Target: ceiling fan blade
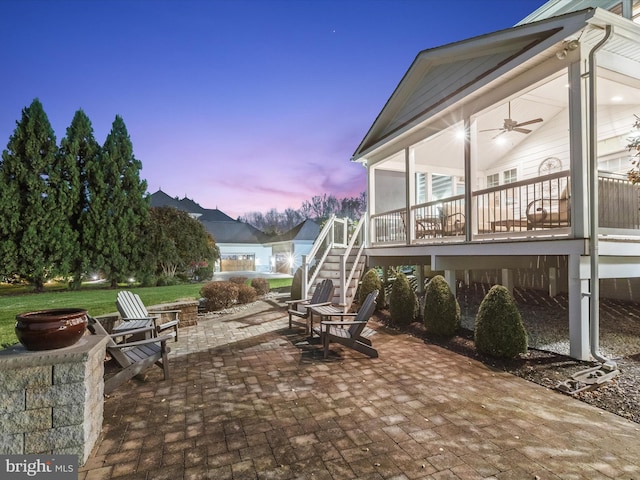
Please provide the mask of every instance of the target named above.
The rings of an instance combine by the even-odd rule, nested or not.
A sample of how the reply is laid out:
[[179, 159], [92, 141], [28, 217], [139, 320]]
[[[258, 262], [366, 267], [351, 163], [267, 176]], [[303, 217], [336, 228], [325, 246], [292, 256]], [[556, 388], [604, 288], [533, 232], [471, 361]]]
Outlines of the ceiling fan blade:
[[539, 118], [535, 119], [520, 123], [516, 124], [516, 127], [519, 127], [536, 123], [542, 122], [543, 120], [542, 118]]
[[505, 130], [502, 128], [495, 128], [493, 129], [489, 129], [481, 130], [478, 132], [485, 132], [494, 131]]
[[503, 130], [502, 131], [493, 137], [492, 136], [492, 140], [493, 140], [507, 132], [507, 130], [501, 129], [499, 130]]
[[526, 134], [531, 133], [531, 130], [517, 127], [512, 130], [514, 131]]

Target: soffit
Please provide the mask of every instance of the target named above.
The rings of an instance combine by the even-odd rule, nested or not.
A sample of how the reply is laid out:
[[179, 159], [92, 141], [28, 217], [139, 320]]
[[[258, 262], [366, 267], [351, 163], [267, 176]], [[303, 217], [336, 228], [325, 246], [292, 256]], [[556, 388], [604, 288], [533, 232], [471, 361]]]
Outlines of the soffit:
[[352, 159], [356, 160], [365, 156], [376, 147], [409, 130], [425, 120], [432, 117], [454, 102], [471, 94], [482, 86], [509, 72], [520, 74], [537, 54], [544, 53], [544, 57], [549, 57], [549, 47], [583, 28], [587, 17], [591, 16], [593, 11], [589, 10], [509, 29], [421, 52], [416, 58], [357, 149]]

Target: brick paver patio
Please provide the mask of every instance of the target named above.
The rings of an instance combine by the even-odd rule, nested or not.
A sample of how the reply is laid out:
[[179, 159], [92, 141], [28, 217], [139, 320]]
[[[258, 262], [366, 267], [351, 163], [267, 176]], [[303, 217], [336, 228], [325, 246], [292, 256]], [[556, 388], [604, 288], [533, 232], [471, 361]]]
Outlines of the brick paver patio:
[[380, 328], [372, 339], [381, 356], [375, 360], [336, 345], [329, 360], [323, 360], [319, 346], [304, 344], [302, 329], [289, 330], [285, 309], [276, 301], [260, 303], [259, 309], [220, 318], [200, 320], [198, 325], [182, 329], [180, 342], [171, 345], [171, 381], [163, 382], [160, 368], [151, 369], [144, 380], [135, 379], [120, 387], [106, 402], [103, 433], [79, 476], [81, 480], [112, 479], [377, 479], [640, 479], [640, 425], [511, 375], [493, 371], [482, 364], [407, 335]]

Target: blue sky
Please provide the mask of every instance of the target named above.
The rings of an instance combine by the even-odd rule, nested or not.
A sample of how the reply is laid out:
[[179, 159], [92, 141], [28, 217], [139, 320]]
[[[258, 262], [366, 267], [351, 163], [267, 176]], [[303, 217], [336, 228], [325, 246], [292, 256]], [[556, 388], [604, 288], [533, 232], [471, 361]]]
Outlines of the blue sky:
[[199, 0], [83, 0], [0, 0], [0, 135], [0, 148], [4, 150], [24, 107], [39, 97], [60, 143], [76, 110], [83, 109], [93, 123], [96, 138], [102, 145], [116, 115], [123, 116], [151, 194], [160, 188], [171, 196], [192, 198], [206, 208], [218, 208], [234, 218], [250, 211], [296, 208], [315, 195], [355, 196], [365, 189], [365, 170], [349, 159], [416, 55], [422, 50], [509, 27], [546, 2], [542, 0]]

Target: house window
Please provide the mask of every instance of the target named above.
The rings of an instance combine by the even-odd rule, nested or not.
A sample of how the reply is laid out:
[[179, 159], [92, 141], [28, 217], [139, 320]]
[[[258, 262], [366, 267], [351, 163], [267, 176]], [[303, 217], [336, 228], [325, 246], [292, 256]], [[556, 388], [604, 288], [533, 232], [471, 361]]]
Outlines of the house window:
[[503, 172], [503, 183], [506, 184], [512, 183], [517, 181], [517, 168], [512, 168], [514, 169], [507, 170]]
[[499, 173], [495, 173], [497, 174], [488, 175], [487, 178], [487, 188], [495, 187], [499, 185], [500, 176]]
[[426, 181], [426, 173], [416, 173], [416, 203], [421, 204], [427, 202]]

